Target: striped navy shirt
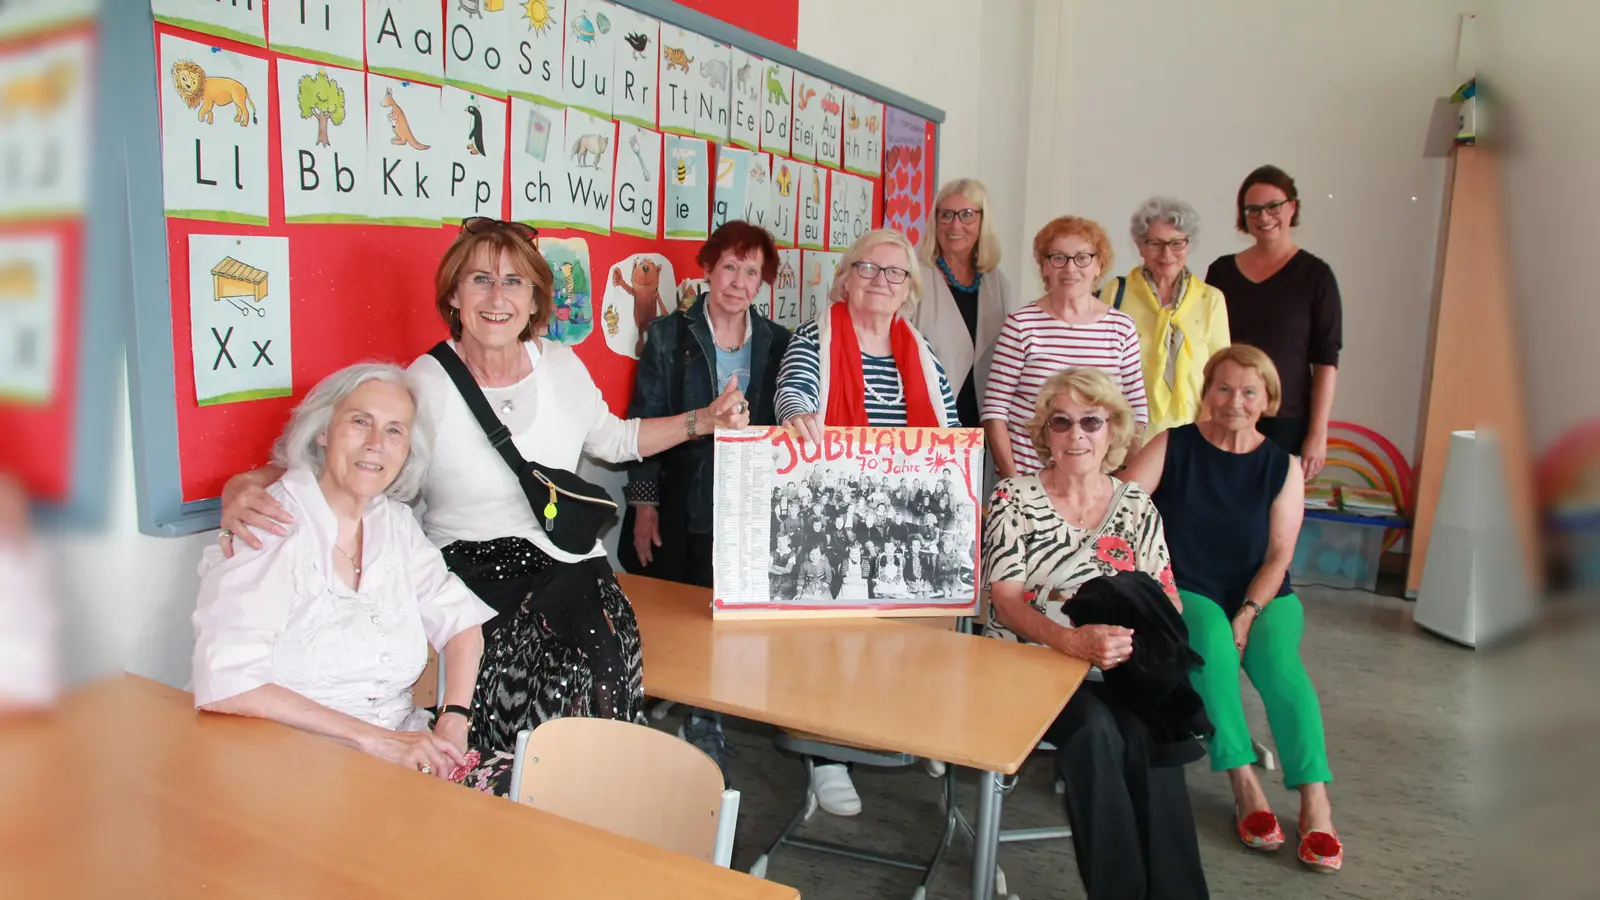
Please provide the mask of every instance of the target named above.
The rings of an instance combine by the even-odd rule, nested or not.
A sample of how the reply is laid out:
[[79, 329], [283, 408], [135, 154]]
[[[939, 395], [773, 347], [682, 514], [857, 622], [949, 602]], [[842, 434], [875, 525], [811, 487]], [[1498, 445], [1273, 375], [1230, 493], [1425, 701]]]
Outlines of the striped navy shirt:
[[[807, 321], [796, 330], [781, 363], [775, 400], [778, 421], [785, 422], [797, 415], [814, 413], [819, 409], [820, 373], [818, 330], [815, 321]], [[865, 405], [869, 425], [879, 427], [904, 427], [907, 423], [906, 405], [899, 374], [893, 356], [873, 356], [862, 353], [862, 368], [866, 386]], [[925, 339], [919, 336], [937, 368], [941, 394], [948, 422], [953, 426], [959, 423], [954, 396], [943, 368], [934, 356]]]

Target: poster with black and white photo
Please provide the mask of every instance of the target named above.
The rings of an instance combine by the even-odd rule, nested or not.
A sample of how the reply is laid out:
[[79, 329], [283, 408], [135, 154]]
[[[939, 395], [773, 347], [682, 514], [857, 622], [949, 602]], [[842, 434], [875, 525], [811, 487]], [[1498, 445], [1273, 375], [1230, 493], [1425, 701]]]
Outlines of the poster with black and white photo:
[[983, 440], [980, 429], [882, 428], [826, 428], [822, 444], [800, 440], [792, 429], [774, 427], [719, 431], [715, 437], [714, 616], [973, 615], [977, 611]]

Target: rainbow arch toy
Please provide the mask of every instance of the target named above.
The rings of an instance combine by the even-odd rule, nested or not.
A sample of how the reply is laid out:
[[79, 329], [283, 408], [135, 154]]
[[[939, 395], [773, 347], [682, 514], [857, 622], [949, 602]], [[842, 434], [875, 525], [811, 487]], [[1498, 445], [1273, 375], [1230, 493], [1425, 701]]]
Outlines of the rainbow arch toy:
[[[1328, 458], [1323, 471], [1336, 470], [1352, 472], [1368, 487], [1386, 490], [1394, 497], [1400, 516], [1409, 521], [1415, 510], [1415, 475], [1406, 458], [1391, 441], [1372, 429], [1350, 422], [1335, 421], [1329, 423]], [[1403, 532], [1398, 528], [1389, 530], [1385, 537], [1384, 550], [1388, 551], [1401, 539]]]
[[1535, 477], [1538, 508], [1548, 514], [1567, 506], [1593, 508], [1600, 507], [1600, 418], [1588, 420], [1566, 431], [1541, 454], [1535, 466]]

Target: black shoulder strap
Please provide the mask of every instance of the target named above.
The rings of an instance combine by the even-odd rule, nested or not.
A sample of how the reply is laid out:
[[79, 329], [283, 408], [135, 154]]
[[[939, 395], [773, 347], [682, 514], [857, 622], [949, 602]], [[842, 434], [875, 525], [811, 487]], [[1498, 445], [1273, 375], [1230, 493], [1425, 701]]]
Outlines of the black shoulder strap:
[[1127, 279], [1125, 276], [1119, 276], [1113, 306], [1114, 309], [1120, 310], [1123, 300]]
[[519, 477], [526, 463], [514, 444], [510, 430], [494, 413], [486, 397], [461, 358], [450, 346], [447, 341], [440, 341], [429, 352], [442, 366], [453, 382], [491, 443], [506, 462]]

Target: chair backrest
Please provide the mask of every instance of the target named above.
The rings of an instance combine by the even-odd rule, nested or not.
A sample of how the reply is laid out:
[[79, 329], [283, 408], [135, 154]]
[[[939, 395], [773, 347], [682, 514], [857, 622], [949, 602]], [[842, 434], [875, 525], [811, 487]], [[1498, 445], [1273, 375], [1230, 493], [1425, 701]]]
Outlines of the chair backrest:
[[[549, 720], [519, 739], [511, 795], [517, 802], [714, 864], [727, 865], [731, 850], [732, 827], [737, 815], [737, 793], [730, 790], [732, 807], [724, 824], [724, 779], [716, 763], [703, 752], [671, 734], [620, 720], [575, 717]], [[727, 834], [719, 849], [719, 825]]]

